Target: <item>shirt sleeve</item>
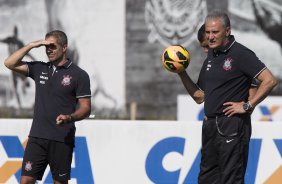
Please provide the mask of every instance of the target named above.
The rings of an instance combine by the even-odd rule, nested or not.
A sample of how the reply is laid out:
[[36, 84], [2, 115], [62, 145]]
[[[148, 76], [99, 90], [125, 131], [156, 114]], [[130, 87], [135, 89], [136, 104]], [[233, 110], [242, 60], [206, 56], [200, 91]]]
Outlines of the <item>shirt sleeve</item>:
[[266, 67], [264, 63], [256, 56], [254, 52], [246, 48], [240, 53], [241, 56], [239, 64], [239, 67], [244, 74], [252, 78], [256, 78]]
[[253, 79], [251, 85], [253, 87], [258, 87], [260, 85], [260, 81], [258, 79], [254, 78]]
[[41, 67], [40, 63], [43, 63], [39, 61], [35, 61], [33, 62], [24, 62], [27, 64], [28, 68], [28, 72], [27, 77], [29, 77], [33, 79], [35, 79], [35, 76], [37, 76], [39, 71], [40, 71], [40, 67]]
[[82, 72], [80, 72], [79, 80], [77, 84], [76, 97], [77, 98], [91, 97], [90, 83], [90, 79], [88, 74], [84, 71], [82, 69]]
[[205, 87], [205, 81], [204, 77], [206, 69], [207, 59], [206, 59], [203, 64], [199, 74], [198, 80], [196, 84], [200, 89], [200, 90], [204, 91]]

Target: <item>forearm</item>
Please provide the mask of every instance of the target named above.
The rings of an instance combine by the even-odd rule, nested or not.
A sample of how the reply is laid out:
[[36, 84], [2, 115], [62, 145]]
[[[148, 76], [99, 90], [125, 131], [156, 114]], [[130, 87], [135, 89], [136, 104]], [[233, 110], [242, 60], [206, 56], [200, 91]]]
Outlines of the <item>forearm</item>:
[[194, 100], [195, 102], [199, 104], [203, 102], [204, 102], [204, 92], [200, 90], [197, 86], [191, 79], [185, 71], [177, 74], [179, 75], [179, 76], [186, 90]]
[[260, 84], [260, 86], [256, 92], [253, 98], [250, 99], [250, 102], [252, 105], [254, 107], [266, 98], [272, 90], [276, 85], [276, 82], [274, 81], [268, 81], [270, 82], [265, 81]]
[[89, 116], [91, 111], [90, 108], [82, 107], [83, 108], [79, 108], [74, 112], [70, 114], [72, 122], [73, 121], [79, 121], [84, 119], [88, 117]]
[[255, 106], [265, 99], [276, 85], [277, 85], [277, 81], [270, 71], [267, 69], [265, 69], [258, 77], [258, 78], [261, 82], [253, 98], [249, 100], [251, 101], [250, 102], [253, 107]]
[[86, 118], [90, 115], [91, 111], [91, 102], [90, 98], [86, 98], [82, 99], [79, 99], [79, 104], [78, 108], [74, 112], [70, 114], [72, 120], [74, 121], [78, 121]]
[[29, 44], [25, 46], [11, 54], [4, 62], [5, 66], [10, 69], [13, 70], [18, 69], [16, 68], [23, 64], [22, 62], [22, 58], [34, 47], [30, 44]]

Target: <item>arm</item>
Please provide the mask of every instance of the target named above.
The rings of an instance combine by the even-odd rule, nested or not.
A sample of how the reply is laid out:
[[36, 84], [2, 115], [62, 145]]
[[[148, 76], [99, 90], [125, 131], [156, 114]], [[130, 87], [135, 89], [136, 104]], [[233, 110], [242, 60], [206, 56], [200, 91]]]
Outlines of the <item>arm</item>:
[[200, 104], [204, 102], [204, 92], [200, 90], [197, 86], [191, 79], [186, 72], [187, 71], [185, 71], [178, 73], [178, 74], [183, 84], [187, 91], [194, 100], [196, 103]]
[[254, 78], [253, 77], [252, 82], [249, 90], [249, 94], [248, 101], [249, 101], [254, 97], [258, 88], [260, 84], [260, 81], [258, 79]]
[[266, 68], [266, 69], [261, 72], [258, 76], [258, 80], [261, 81], [261, 82], [257, 90], [257, 91], [254, 96], [250, 101], [251, 105], [254, 107], [262, 101], [268, 96], [271, 91], [277, 84], [278, 83], [276, 79], [273, 75], [270, 70]]
[[[267, 68], [261, 72], [258, 76], [257, 79], [261, 82], [256, 92], [252, 98], [249, 98], [249, 101], [251, 105], [253, 108], [267, 97], [273, 88], [277, 85], [277, 81], [276, 79], [270, 71]], [[222, 105], [226, 106], [226, 108], [222, 111], [226, 114], [224, 115], [228, 115], [229, 117], [235, 114], [242, 114], [247, 112], [243, 109], [243, 103], [245, 102], [227, 102]]]
[[57, 118], [56, 120], [58, 125], [64, 123], [70, 122], [77, 121], [84, 119], [90, 115], [91, 109], [91, 99], [89, 98], [79, 98], [78, 101], [78, 109], [77, 107], [76, 111], [71, 114], [66, 115], [60, 114]]
[[50, 43], [45, 40], [39, 40], [30, 43], [16, 51], [7, 58], [5, 59], [4, 63], [6, 67], [13, 71], [26, 75], [28, 71], [27, 65], [23, 62], [22, 63], [22, 59], [25, 55], [29, 54], [28, 53], [31, 49], [39, 47], [43, 45], [47, 45]]
[[255, 96], [257, 89], [257, 87], [255, 87], [251, 86], [249, 90], [249, 95], [248, 99], [249, 101]]

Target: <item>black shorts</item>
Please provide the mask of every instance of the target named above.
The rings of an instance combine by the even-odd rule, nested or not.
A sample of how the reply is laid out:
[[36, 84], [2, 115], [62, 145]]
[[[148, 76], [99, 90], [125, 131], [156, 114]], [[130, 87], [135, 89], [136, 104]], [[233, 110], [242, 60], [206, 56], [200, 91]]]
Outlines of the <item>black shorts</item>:
[[25, 151], [22, 166], [22, 176], [29, 176], [33, 177], [37, 180], [41, 180], [43, 176], [45, 170], [48, 164], [49, 164], [52, 175], [54, 180], [61, 181], [66, 181], [70, 179], [71, 166], [73, 149], [74, 146], [61, 142], [33, 137], [29, 137]]

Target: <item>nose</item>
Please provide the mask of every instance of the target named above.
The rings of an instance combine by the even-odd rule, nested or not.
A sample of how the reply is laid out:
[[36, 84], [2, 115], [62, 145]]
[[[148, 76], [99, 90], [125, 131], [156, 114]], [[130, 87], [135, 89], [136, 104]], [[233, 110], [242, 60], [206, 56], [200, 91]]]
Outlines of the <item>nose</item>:
[[209, 40], [210, 40], [214, 39], [214, 35], [211, 33], [207, 35], [208, 39]]
[[51, 53], [52, 51], [52, 49], [46, 47], [46, 51], [47, 53]]

